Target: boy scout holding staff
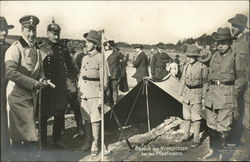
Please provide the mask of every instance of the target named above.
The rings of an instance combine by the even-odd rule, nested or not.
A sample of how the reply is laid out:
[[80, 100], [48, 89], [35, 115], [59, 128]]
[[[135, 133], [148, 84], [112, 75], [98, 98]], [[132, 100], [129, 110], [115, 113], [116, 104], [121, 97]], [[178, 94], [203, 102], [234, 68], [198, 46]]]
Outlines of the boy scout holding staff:
[[223, 157], [219, 150], [223, 149], [226, 143], [226, 138], [231, 128], [233, 121], [234, 111], [237, 107], [237, 94], [239, 87], [235, 84], [240, 77], [238, 75], [241, 70], [239, 64], [235, 61], [235, 57], [237, 53], [231, 49], [232, 42], [232, 38], [231, 34], [230, 29], [226, 27], [227, 28], [218, 28], [217, 32], [212, 33], [213, 39], [217, 41], [217, 49], [218, 49], [212, 57], [210, 63], [208, 79], [210, 83], [209, 89], [206, 96], [205, 103], [206, 111], [207, 125], [210, 129], [209, 128], [210, 144], [210, 152], [202, 158], [207, 159], [214, 159], [221, 160]]
[[[84, 139], [84, 143], [81, 151], [86, 151], [91, 148], [91, 156], [97, 156], [100, 150], [99, 146], [99, 142], [101, 134], [100, 135], [101, 119], [102, 95], [101, 82], [104, 81], [103, 86], [104, 84], [104, 91], [108, 86], [108, 67], [106, 63], [103, 70], [103, 57], [101, 53], [97, 50], [100, 46], [101, 42], [101, 34], [96, 31], [92, 30], [84, 34], [84, 38], [86, 39], [86, 43], [88, 54], [82, 61], [81, 69], [78, 83], [80, 88], [81, 108], [83, 118], [85, 122], [84, 128], [85, 134]], [[92, 128], [92, 136], [91, 133], [91, 126]], [[93, 141], [91, 140], [93, 135]]]
[[198, 57], [200, 56], [198, 52], [199, 50], [197, 46], [195, 45], [191, 45], [187, 47], [186, 55], [188, 58], [188, 63], [185, 65], [182, 77], [181, 84], [181, 89], [180, 93], [181, 99], [183, 103], [183, 118], [185, 119], [184, 124], [184, 134], [182, 140], [183, 141], [187, 140], [188, 139], [190, 130], [191, 122], [192, 121], [194, 129], [194, 135], [193, 142], [191, 146], [192, 147], [197, 147], [200, 143], [199, 135], [200, 129], [200, 121], [202, 118], [201, 114], [202, 108], [202, 101], [205, 97], [205, 95], [207, 88], [206, 78], [208, 73], [206, 68], [204, 68], [203, 64], [198, 61]]

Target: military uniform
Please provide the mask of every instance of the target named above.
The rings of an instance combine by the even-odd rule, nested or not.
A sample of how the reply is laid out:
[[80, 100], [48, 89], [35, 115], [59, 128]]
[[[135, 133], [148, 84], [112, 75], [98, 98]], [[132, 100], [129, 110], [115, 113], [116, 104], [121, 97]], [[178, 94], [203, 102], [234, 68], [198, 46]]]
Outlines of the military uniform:
[[37, 90], [34, 88], [36, 81], [43, 77], [42, 68], [42, 60], [40, 52], [38, 46], [30, 47], [26, 41], [22, 38], [20, 38], [19, 41], [14, 42], [6, 52], [5, 58], [6, 70], [6, 78], [10, 80], [8, 84], [7, 89], [8, 104], [10, 112], [9, 117], [10, 125], [9, 129], [10, 133], [10, 136], [13, 141], [37, 141], [37, 137], [35, 124], [34, 117], [37, 100]]
[[137, 82], [138, 83], [143, 80], [143, 77], [148, 76], [149, 76], [148, 69], [148, 59], [146, 55], [143, 51], [140, 51], [136, 59], [134, 59], [136, 60], [132, 62], [133, 66], [137, 69], [136, 70], [135, 74], [131, 77], [136, 78]]
[[76, 72], [71, 58], [68, 50], [66, 46], [61, 43], [53, 43], [49, 41], [40, 46], [43, 58], [43, 62], [44, 72], [45, 78], [50, 80], [54, 85], [55, 83], [55, 88], [50, 87], [46, 87], [42, 92], [42, 101], [43, 131], [43, 137], [46, 138], [47, 134], [47, 118], [50, 116], [54, 116], [53, 133], [53, 137], [56, 142], [60, 139], [60, 132], [63, 128], [64, 124], [64, 115], [68, 102], [67, 98], [68, 94], [66, 83], [67, 77], [67, 71], [72, 73]]
[[170, 63], [171, 59], [168, 55], [169, 54], [163, 53], [158, 53], [160, 52], [156, 53], [152, 58], [151, 63], [151, 69], [152, 79], [156, 81], [161, 81], [168, 73], [166, 69], [166, 64], [169, 63]]

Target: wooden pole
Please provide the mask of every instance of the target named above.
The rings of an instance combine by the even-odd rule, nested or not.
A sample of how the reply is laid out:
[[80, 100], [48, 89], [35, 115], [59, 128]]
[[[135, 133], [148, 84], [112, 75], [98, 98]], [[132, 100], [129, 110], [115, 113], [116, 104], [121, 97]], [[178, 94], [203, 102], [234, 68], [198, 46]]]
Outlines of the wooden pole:
[[147, 78], [142, 79], [144, 80], [145, 90], [146, 88], [146, 101], [147, 115], [148, 128], [148, 132], [150, 132], [151, 131], [150, 122], [149, 110], [148, 95], [148, 82]]

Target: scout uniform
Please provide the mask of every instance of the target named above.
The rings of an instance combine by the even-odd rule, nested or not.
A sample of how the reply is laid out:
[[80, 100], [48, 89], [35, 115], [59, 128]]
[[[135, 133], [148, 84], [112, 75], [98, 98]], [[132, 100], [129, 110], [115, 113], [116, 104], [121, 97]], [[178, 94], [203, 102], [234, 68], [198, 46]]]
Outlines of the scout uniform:
[[[205, 101], [206, 111], [207, 124], [209, 128], [211, 128], [210, 136], [210, 140], [211, 156], [217, 154], [221, 157], [218, 153], [218, 149], [225, 145], [225, 139], [230, 131], [233, 120], [233, 113], [237, 106], [236, 92], [238, 88], [235, 84], [238, 78], [237, 74], [239, 70], [239, 66], [235, 60], [236, 53], [229, 47], [228, 51], [222, 55], [219, 51], [215, 52], [211, 59], [210, 63], [209, 72], [208, 78], [210, 83], [209, 90], [206, 97]], [[229, 28], [218, 28], [217, 32], [213, 33], [213, 38], [218, 41], [226, 41], [231, 42], [232, 38]]]
[[[8, 82], [6, 78], [5, 80], [5, 66], [4, 62], [5, 54], [6, 50], [10, 47], [10, 44], [6, 42], [5, 43], [5, 38], [0, 40], [0, 51], [1, 69], [1, 79], [0, 77], [1, 83], [1, 149], [2, 151], [6, 151], [9, 147], [10, 145], [10, 141], [8, 135], [8, 127], [7, 120], [6, 99], [6, 87]], [[14, 26], [12, 25], [8, 25], [6, 20], [4, 17], [0, 17], [0, 30], [3, 31], [8, 32], [8, 30], [13, 28]]]
[[[54, 115], [53, 130], [53, 137], [54, 143], [56, 147], [61, 147], [60, 140], [61, 136], [60, 132], [64, 129], [64, 114], [68, 103], [67, 101], [68, 93], [66, 83], [67, 77], [67, 73], [75, 73], [76, 71], [71, 58], [67, 47], [63, 44], [59, 42], [54, 43], [49, 40], [40, 46], [41, 52], [42, 52], [44, 72], [46, 79], [49, 79], [54, 85], [55, 83], [55, 88], [47, 87], [43, 90], [42, 95], [42, 142], [44, 146], [46, 145], [47, 133], [47, 118]], [[48, 25], [47, 30], [54, 33], [59, 34], [61, 30], [60, 26], [54, 22], [54, 19], [51, 24]]]
[[[85, 122], [85, 127], [84, 129], [85, 133], [84, 144], [81, 150], [84, 151], [88, 150], [90, 148], [90, 144], [92, 140], [91, 133], [91, 125], [92, 127], [92, 132], [93, 140], [91, 148], [92, 155], [97, 155], [98, 151], [98, 141], [100, 138], [100, 130], [101, 112], [102, 96], [102, 92], [101, 81], [104, 81], [104, 87], [108, 87], [108, 75], [107, 71], [108, 66], [107, 65], [103, 67], [103, 55], [95, 49], [90, 52], [86, 55], [82, 61], [81, 69], [78, 83], [80, 88], [80, 94], [81, 104], [82, 116]], [[101, 39], [99, 33], [93, 30], [88, 33], [84, 34], [85, 39], [98, 45], [99, 45]], [[104, 105], [105, 107], [105, 114], [111, 108]], [[104, 74], [103, 71], [104, 70]]]
[[199, 56], [198, 52], [199, 48], [194, 45], [190, 45], [187, 49], [186, 53], [187, 57], [195, 57], [193, 58], [197, 60], [193, 63], [189, 63], [185, 65], [182, 77], [181, 86], [180, 96], [182, 96], [183, 106], [183, 118], [185, 119], [184, 128], [185, 129], [184, 133], [183, 140], [187, 140], [189, 136], [190, 126], [192, 120], [194, 127], [194, 134], [193, 145], [190, 147], [197, 147], [200, 143], [199, 139], [200, 121], [202, 117], [201, 116], [201, 108], [202, 99], [204, 98], [206, 90], [207, 90], [207, 86], [208, 85], [204, 84], [204, 80], [206, 80], [208, 74], [207, 70], [203, 68], [203, 64], [199, 62], [198, 62], [197, 58], [194, 58]]
[[[165, 53], [161, 53], [159, 52], [154, 55], [153, 56], [151, 60], [151, 69], [152, 79], [155, 81], [161, 81], [168, 73], [166, 69], [166, 64], [171, 62], [169, 61], [173, 60], [169, 57], [169, 55]], [[158, 44], [158, 48], [163, 49], [163, 46], [160, 44]]]
[[[243, 150], [237, 151], [239, 150], [236, 151], [231, 160], [244, 161], [249, 160], [250, 151], [250, 95], [250, 86], [249, 82], [250, 76], [250, 72], [249, 67], [250, 69], [249, 60], [249, 33], [243, 33], [245, 28], [249, 28], [245, 25], [247, 25], [247, 16], [246, 16], [242, 14], [237, 14], [232, 18], [227, 21], [233, 26], [236, 27], [241, 30], [240, 31], [233, 42], [232, 47], [233, 51], [237, 52], [236, 59], [236, 60], [243, 70], [240, 74], [244, 76], [242, 77], [240, 81], [236, 82], [236, 84], [241, 85], [245, 85], [240, 88], [240, 96], [238, 97], [239, 111], [240, 118], [236, 121], [235, 128], [233, 128], [232, 135], [233, 137], [239, 130], [239, 123], [240, 125], [243, 119], [243, 133], [241, 139], [242, 144], [243, 142]], [[240, 138], [237, 138], [238, 136], [236, 137], [237, 141]]]
[[[36, 131], [34, 115], [36, 110], [37, 96], [37, 89], [34, 88], [38, 80], [43, 77], [42, 68], [42, 59], [39, 48], [36, 43], [32, 45], [24, 38], [26, 37], [21, 37], [18, 41], [14, 42], [8, 49], [5, 56], [6, 78], [9, 79], [7, 90], [7, 96], [9, 112], [9, 133], [13, 145], [19, 143], [20, 145], [23, 140], [24, 145], [34, 144], [34, 142], [38, 140]], [[40, 20], [35, 16], [29, 15], [23, 17], [18, 20], [22, 24], [23, 28], [35, 29]]]
[[[138, 55], [136, 59], [132, 62], [133, 66], [137, 69], [136, 70], [135, 74], [131, 77], [136, 78], [137, 82], [138, 83], [143, 80], [143, 77], [148, 76], [149, 76], [148, 69], [148, 59], [145, 53], [141, 50], [138, 53]], [[143, 49], [142, 45], [137, 45], [139, 46], [135, 46], [134, 49], [137, 48]]]

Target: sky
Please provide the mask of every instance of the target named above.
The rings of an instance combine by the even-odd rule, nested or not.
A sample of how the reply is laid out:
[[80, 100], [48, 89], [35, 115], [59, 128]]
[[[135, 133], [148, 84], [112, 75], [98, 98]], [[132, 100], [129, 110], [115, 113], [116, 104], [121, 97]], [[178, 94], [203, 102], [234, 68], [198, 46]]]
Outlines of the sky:
[[46, 35], [47, 25], [51, 23], [52, 15], [55, 20], [62, 28], [61, 35], [62, 38], [78, 39], [83, 39], [83, 34], [91, 30], [100, 30], [104, 29], [106, 38], [121, 42], [149, 44], [155, 44], [159, 42], [170, 43], [175, 43], [179, 40], [191, 37], [196, 38], [200, 36], [204, 33], [210, 34], [218, 29], [218, 27], [230, 27], [230, 24], [226, 22], [229, 18], [234, 17], [236, 13], [242, 13], [248, 16], [249, 14], [249, 1], [155, 1], [71, 1], [0, 1], [0, 15], [6, 17], [8, 24], [16, 25], [14, 29], [9, 30], [9, 35], [20, 35], [21, 26], [19, 23], [19, 19], [25, 15], [35, 15], [41, 20], [37, 27], [37, 36], [41, 37]]

